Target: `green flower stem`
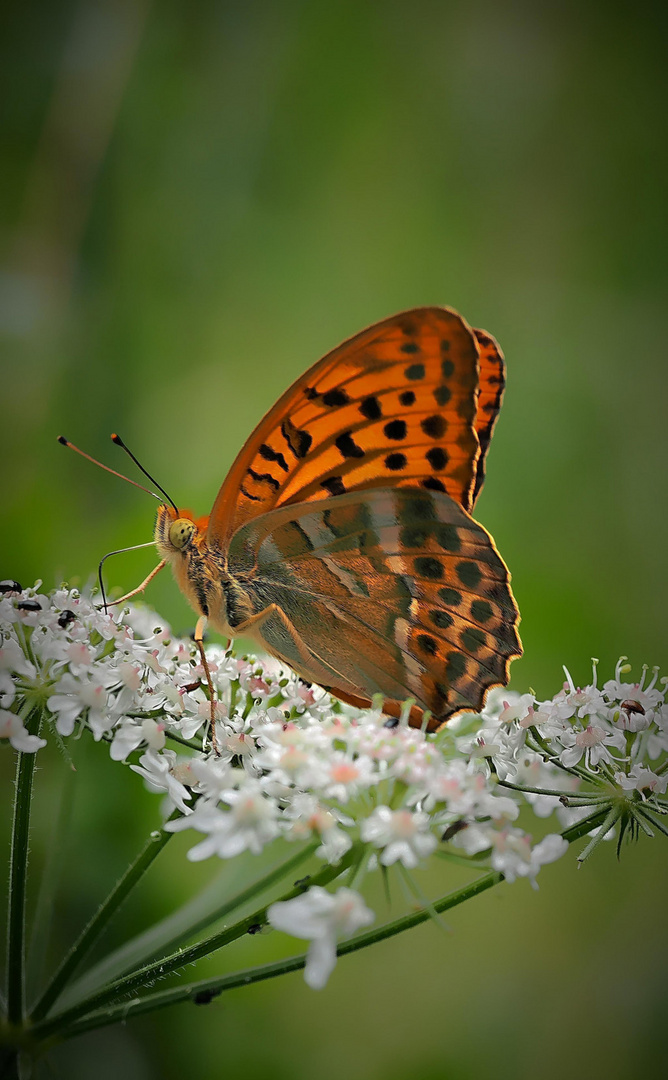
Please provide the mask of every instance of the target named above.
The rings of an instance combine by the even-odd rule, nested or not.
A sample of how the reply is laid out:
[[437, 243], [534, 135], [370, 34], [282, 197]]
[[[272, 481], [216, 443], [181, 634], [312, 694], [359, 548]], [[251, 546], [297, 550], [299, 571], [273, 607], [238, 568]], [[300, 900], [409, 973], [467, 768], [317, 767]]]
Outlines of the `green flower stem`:
[[[266, 925], [267, 904], [231, 926], [186, 949], [180, 949], [158, 961], [146, 965], [123, 977], [116, 980], [82, 1002], [38, 1024], [33, 1030], [41, 1038], [47, 1038], [58, 1033], [90, 1012], [153, 982], [214, 952], [245, 935], [253, 927]], [[318, 873], [308, 878], [308, 887], [325, 885], [341, 875], [358, 857], [361, 844], [353, 845], [336, 866], [327, 865]], [[304, 887], [300, 885], [291, 889], [279, 899], [284, 900], [292, 899], [304, 893]]]
[[[188, 1001], [205, 1003], [227, 990], [248, 985], [302, 969], [306, 962], [306, 955], [302, 954], [269, 964], [149, 994], [127, 1001], [115, 1003], [106, 1008], [97, 1010], [71, 1022], [64, 1014], [59, 1018], [55, 1018], [51, 1029], [46, 1028], [39, 1031], [39, 1036], [57, 1034], [63, 1039], [72, 1037], [161, 1008]], [[337, 955], [342, 956], [370, 946], [426, 922], [435, 913], [440, 914], [486, 891], [505, 879], [500, 871], [490, 871], [467, 885], [448, 894], [430, 905], [430, 909], [413, 912], [351, 939], [338, 946]], [[601, 823], [605, 815], [600, 810], [563, 831], [562, 836], [571, 844]], [[57, 1020], [64, 1025], [59, 1030], [54, 1027]], [[314, 878], [312, 884], [324, 883]]]
[[509, 781], [499, 779], [498, 784], [522, 793], [526, 792], [539, 795], [553, 796], [559, 798], [564, 797], [570, 799], [585, 799], [589, 802], [609, 801], [609, 796], [604, 794], [592, 794], [590, 797], [587, 793], [575, 791], [549, 790], [523, 785], [521, 786], [514, 784]]
[[590, 841], [578, 857], [578, 862], [580, 866], [590, 856], [593, 851], [603, 840], [608, 831], [615, 825], [624, 812], [622, 807], [617, 803], [609, 807], [608, 812], [601, 824], [600, 831]]
[[[7, 939], [7, 1018], [9, 1023], [18, 1026], [23, 1022], [25, 993], [25, 908], [27, 877], [30, 813], [36, 754], [17, 751], [17, 765], [10, 861], [8, 926]], [[41, 722], [41, 712], [36, 710], [28, 716], [25, 725], [30, 734], [38, 734]]]
[[[34, 1007], [31, 1015], [34, 1022], [43, 1018], [60, 995], [71, 977], [122, 903], [172, 837], [173, 833], [161, 830], [157, 837], [151, 834], [135, 859], [84, 928], [79, 937], [72, 945], [49, 983]], [[182, 816], [180, 811], [175, 810], [168, 820], [173, 820]]]
[[[258, 967], [146, 995], [140, 998], [114, 1004], [107, 1008], [89, 1014], [60, 1031], [60, 1038], [68, 1038], [160, 1008], [186, 1001], [207, 1000], [227, 990], [248, 985], [302, 969], [307, 961], [304, 954]], [[434, 903], [430, 911], [424, 910], [407, 915], [386, 924], [366, 934], [361, 935], [341, 944], [337, 949], [338, 957], [353, 952], [390, 937], [432, 918], [434, 910], [439, 913], [453, 907], [501, 882], [503, 878], [502, 872], [491, 872]]]
[[[306, 961], [305, 954], [248, 970], [172, 988], [121, 1002], [113, 1000], [202, 957], [238, 938], [255, 924], [263, 925], [266, 921], [266, 906], [230, 928], [187, 950], [183, 950], [157, 964], [150, 965], [126, 979], [121, 979], [87, 1001], [37, 1026], [32, 1034], [39, 1038], [67, 1038], [147, 1012], [184, 1001], [208, 1000], [225, 990], [254, 983], [303, 968]], [[341, 956], [376, 943], [425, 922], [435, 912], [439, 914], [483, 892], [504, 880], [502, 872], [490, 871], [467, 885], [434, 902], [428, 910], [412, 912], [340, 945], [336, 953]], [[357, 859], [359, 846], [355, 844], [338, 866], [325, 868], [310, 879], [309, 885], [323, 885], [337, 877]], [[579, 839], [601, 823], [605, 816], [604, 811], [598, 811], [563, 831], [562, 836], [570, 843]], [[298, 895], [302, 890], [296, 887], [280, 899], [286, 900]]]
[[[144, 964], [169, 950], [173, 950], [181, 943], [194, 937], [224, 917], [264, 893], [274, 885], [291, 875], [314, 854], [320, 842], [316, 841], [310, 843], [229, 899], [194, 919], [188, 917], [192, 909], [192, 901], [124, 946], [107, 956], [95, 967], [87, 971], [82, 978], [83, 987], [79, 992], [79, 982], [70, 987], [70, 996], [81, 998], [108, 982], [110, 978], [117, 978], [134, 970], [138, 961]], [[221, 883], [215, 882], [215, 889], [219, 893]], [[131, 954], [136, 958], [134, 964], [130, 958]], [[165, 929], [172, 931], [165, 937]], [[115, 961], [115, 971], [111, 966]], [[160, 938], [161, 928], [164, 934]]]
[[0, 1046], [0, 1076], [5, 1080], [21, 1080], [19, 1065], [20, 1052], [13, 1048]]
[[653, 826], [659, 829], [664, 835], [668, 836], [668, 829], [657, 816], [650, 814], [649, 810], [652, 808], [639, 808], [637, 812], [644, 816], [646, 820], [650, 821]]

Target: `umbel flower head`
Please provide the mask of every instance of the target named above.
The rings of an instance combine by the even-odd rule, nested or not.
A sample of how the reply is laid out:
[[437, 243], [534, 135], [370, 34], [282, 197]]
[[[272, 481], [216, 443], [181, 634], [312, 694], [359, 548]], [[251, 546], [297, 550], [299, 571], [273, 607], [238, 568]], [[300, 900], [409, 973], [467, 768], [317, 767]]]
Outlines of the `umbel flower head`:
[[[577, 689], [570, 676], [552, 700], [540, 702], [531, 694], [492, 693], [481, 716], [461, 715], [435, 736], [386, 718], [380, 707], [359, 711], [306, 684], [277, 661], [206, 647], [216, 698], [216, 753], [209, 738], [210, 705], [202, 666], [193, 642], [178, 638], [152, 610], [129, 605], [111, 615], [97, 609], [89, 596], [64, 588], [45, 594], [38, 585], [28, 590], [7, 589], [0, 599], [0, 736], [22, 753], [35, 753], [51, 738], [61, 742], [83, 730], [108, 746], [112, 760], [128, 764], [162, 800], [168, 831], [192, 831], [197, 841], [188, 853], [191, 860], [261, 852], [278, 839], [316, 844], [318, 857], [335, 867], [355, 844], [363, 851], [356, 881], [375, 869], [412, 873], [434, 855], [457, 849], [460, 857], [485, 860], [509, 881], [526, 876], [534, 885], [541, 866], [562, 856], [568, 845], [555, 829], [536, 841], [518, 820], [521, 809], [531, 807], [537, 818], [557, 817], [560, 827], [601, 810], [603, 826], [586, 846], [586, 856], [613, 828], [666, 832], [664, 795], [668, 784], [668, 717], [664, 681], [644, 671], [639, 683], [625, 681], [629, 670], [622, 660], [611, 679], [598, 688], [595, 668], [591, 685]], [[336, 940], [365, 925], [373, 917], [359, 896], [347, 888], [335, 894], [314, 890], [270, 910], [270, 924], [312, 940], [306, 976], [311, 985], [323, 985], [333, 965]], [[47, 718], [40, 732], [28, 730], [37, 705], [44, 706]]]

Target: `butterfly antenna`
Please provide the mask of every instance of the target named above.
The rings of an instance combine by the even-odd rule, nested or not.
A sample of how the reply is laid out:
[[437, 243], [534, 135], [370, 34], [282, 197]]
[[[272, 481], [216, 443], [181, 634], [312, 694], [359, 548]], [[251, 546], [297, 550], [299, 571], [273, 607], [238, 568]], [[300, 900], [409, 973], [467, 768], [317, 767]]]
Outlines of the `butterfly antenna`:
[[162, 501], [159, 495], [133, 480], [127, 477], [99, 461], [83, 451], [63, 436], [56, 438], [59, 443], [73, 450], [81, 456], [106, 471], [120, 478], [147, 493], [151, 495], [159, 501]]
[[115, 555], [138, 549], [154, 546], [154, 541], [150, 541], [142, 544], [134, 545], [107, 553], [100, 561], [98, 569], [98, 579], [100, 587], [105, 614], [109, 613], [102, 573], [103, 565], [108, 558]]
[[135, 456], [129, 449], [120, 436], [112, 433], [111, 438], [113, 442], [124, 450], [140, 470], [158, 489], [165, 497], [178, 515], [178, 508], [174, 502], [162, 487], [141, 464]]
[[153, 570], [149, 574], [148, 578], [139, 585], [139, 588], [134, 590], [126, 596], [122, 596], [120, 600], [114, 600], [110, 606], [107, 601], [107, 595], [105, 591], [105, 583], [103, 579], [103, 567], [109, 558], [113, 555], [121, 555], [127, 551], [137, 551], [141, 548], [152, 548], [154, 541], [149, 539], [146, 543], [135, 543], [127, 548], [119, 548], [118, 551], [109, 551], [101, 557], [97, 569], [97, 579], [99, 582], [99, 590], [103, 597], [103, 606], [107, 616], [109, 612], [108, 608], [121, 603], [130, 596], [135, 596], [139, 593], [143, 592], [148, 584], [163, 567], [165, 565], [164, 560]]

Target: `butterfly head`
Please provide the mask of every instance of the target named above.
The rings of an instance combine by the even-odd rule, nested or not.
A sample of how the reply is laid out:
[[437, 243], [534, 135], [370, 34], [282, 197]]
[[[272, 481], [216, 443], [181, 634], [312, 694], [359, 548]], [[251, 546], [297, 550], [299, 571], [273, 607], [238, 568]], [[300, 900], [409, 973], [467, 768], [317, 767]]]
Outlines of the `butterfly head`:
[[162, 558], [173, 564], [181, 558], [186, 558], [189, 552], [200, 549], [206, 542], [205, 536], [208, 517], [196, 519], [190, 510], [184, 509], [175, 510], [171, 505], [161, 504], [158, 509], [154, 537], [157, 548]]

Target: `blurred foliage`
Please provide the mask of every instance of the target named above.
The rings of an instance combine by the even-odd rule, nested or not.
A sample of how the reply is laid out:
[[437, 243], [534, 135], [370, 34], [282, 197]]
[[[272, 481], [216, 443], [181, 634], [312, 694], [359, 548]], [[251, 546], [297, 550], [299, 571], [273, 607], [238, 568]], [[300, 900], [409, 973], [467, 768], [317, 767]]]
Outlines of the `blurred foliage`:
[[[104, 552], [151, 538], [153, 509], [147, 498], [55, 446], [60, 432], [119, 469], [127, 467], [107, 438], [116, 429], [177, 501], [205, 514], [241, 442], [283, 389], [320, 355], [365, 325], [413, 304], [447, 303], [499, 338], [508, 360], [509, 385], [478, 510], [513, 572], [526, 656], [513, 667], [513, 686], [553, 694], [565, 662], [583, 683], [593, 654], [608, 668], [623, 651], [637, 664], [665, 662], [668, 425], [666, 421], [666, 104], [666, 5], [474, 0], [246, 0], [37, 0], [5, 12], [0, 76], [4, 105], [0, 207], [5, 264], [0, 282], [3, 412], [0, 434], [3, 475], [2, 577], [86, 582]], [[616, 867], [611, 850], [576, 878], [571, 859], [545, 870], [538, 896], [520, 882], [453, 914], [450, 937], [428, 927], [342, 964], [324, 995], [309, 993], [297, 976], [231, 994], [207, 1009], [185, 1009], [83, 1039], [57, 1052], [53, 1066], [67, 1077], [237, 1076], [468, 1080], [482, 1076], [640, 1076], [658, 1060], [667, 937], [661, 895], [668, 883], [664, 858], [644, 842]], [[123, 770], [82, 747], [71, 840], [74, 855], [56, 928], [60, 948], [155, 821], [156, 805]], [[183, 846], [137, 902], [136, 919], [177, 902], [183, 887]], [[47, 826], [59, 797], [56, 759], [42, 774], [35, 853], [49, 846]], [[149, 599], [181, 631], [194, 620], [172, 582], [157, 578]], [[113, 560], [108, 580], [129, 589], [152, 567], [144, 551]], [[425, 887], [437, 894], [448, 888], [433, 870]], [[238, 961], [256, 962], [249, 944]]]

